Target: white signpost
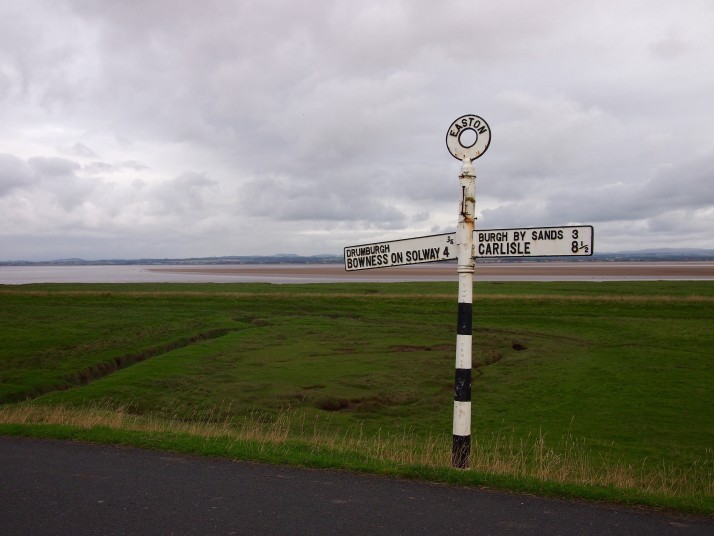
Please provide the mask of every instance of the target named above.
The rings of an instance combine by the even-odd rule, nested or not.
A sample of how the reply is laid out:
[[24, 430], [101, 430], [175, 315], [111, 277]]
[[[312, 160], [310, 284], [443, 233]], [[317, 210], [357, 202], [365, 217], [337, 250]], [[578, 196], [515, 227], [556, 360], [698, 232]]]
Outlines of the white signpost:
[[584, 226], [569, 226], [534, 228], [478, 230], [474, 232], [475, 251], [475, 257], [483, 258], [492, 257], [537, 257], [560, 256], [591, 256], [593, 251], [594, 228], [585, 224]]
[[[592, 225], [551, 227], [507, 229], [474, 230], [474, 258], [521, 257], [576, 256], [592, 256], [594, 232]], [[344, 248], [345, 269], [349, 271], [452, 260], [458, 259], [455, 244], [456, 233], [441, 234], [354, 246]]]
[[345, 269], [348, 271], [431, 262], [456, 259], [456, 248], [454, 247], [455, 233], [442, 234], [348, 247], [344, 248], [344, 255]]
[[450, 125], [446, 137], [446, 144], [450, 154], [462, 162], [459, 178], [460, 188], [459, 217], [456, 232], [346, 247], [344, 251], [345, 270], [351, 271], [452, 260], [457, 260], [457, 271], [459, 280], [453, 423], [452, 467], [465, 469], [469, 467], [471, 432], [472, 309], [474, 263], [476, 258], [570, 256], [589, 256], [593, 254], [594, 229], [590, 225], [532, 228], [475, 230], [475, 174], [472, 162], [484, 154], [490, 145], [491, 132], [487, 122], [478, 116], [471, 114], [461, 116]]

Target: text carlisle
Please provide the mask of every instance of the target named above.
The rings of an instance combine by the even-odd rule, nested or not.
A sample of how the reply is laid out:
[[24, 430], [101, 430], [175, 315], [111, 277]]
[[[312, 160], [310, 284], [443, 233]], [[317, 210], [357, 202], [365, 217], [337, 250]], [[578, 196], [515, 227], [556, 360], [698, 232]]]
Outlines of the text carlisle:
[[556, 256], [591, 256], [593, 251], [593, 226], [564, 226], [562, 227], [530, 228], [517, 229], [475, 230], [474, 237], [475, 257], [487, 258], [492, 257], [533, 257]]
[[526, 256], [531, 254], [530, 250], [531, 242], [495, 242], [497, 243], [480, 242], [477, 247], [478, 257], [493, 256]]

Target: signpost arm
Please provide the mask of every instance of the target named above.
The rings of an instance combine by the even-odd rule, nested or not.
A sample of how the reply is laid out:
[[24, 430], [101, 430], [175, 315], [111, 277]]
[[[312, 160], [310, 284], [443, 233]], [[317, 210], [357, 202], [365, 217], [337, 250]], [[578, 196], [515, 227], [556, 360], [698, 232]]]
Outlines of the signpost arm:
[[452, 467], [466, 469], [469, 467], [471, 430], [471, 386], [472, 364], [472, 308], [474, 261], [473, 234], [475, 226], [475, 172], [469, 157], [464, 157], [459, 178], [461, 189], [461, 200], [459, 218], [456, 234], [456, 244], [458, 252], [458, 281], [459, 279], [455, 379], [452, 455]]

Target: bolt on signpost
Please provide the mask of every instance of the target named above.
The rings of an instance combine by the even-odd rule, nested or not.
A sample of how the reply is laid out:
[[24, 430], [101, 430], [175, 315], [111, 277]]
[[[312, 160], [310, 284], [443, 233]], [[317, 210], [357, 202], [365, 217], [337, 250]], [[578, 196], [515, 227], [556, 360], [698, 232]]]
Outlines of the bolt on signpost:
[[345, 270], [350, 271], [451, 260], [457, 260], [458, 282], [458, 303], [452, 451], [452, 467], [464, 469], [469, 468], [471, 435], [472, 320], [474, 258], [520, 257], [589, 256], [593, 254], [594, 229], [588, 225], [533, 228], [475, 230], [475, 174], [472, 162], [484, 154], [490, 144], [491, 132], [487, 123], [477, 115], [463, 115], [453, 122], [447, 131], [446, 142], [449, 153], [462, 162], [459, 176], [460, 197], [457, 232], [345, 247], [344, 252]]
[[[452, 455], [452, 467], [465, 469], [469, 467], [471, 430], [471, 387], [472, 365], [472, 308], [474, 261], [475, 255], [473, 237], [475, 226], [475, 174], [472, 162], [486, 151], [490, 143], [490, 129], [483, 119], [474, 115], [465, 115], [454, 121], [447, 132], [446, 141], [447, 147], [452, 156], [463, 161], [459, 178], [461, 190], [461, 200], [459, 210], [459, 218], [456, 233], [458, 286], [458, 302], [453, 426]], [[475, 139], [470, 143], [464, 143], [465, 135], [473, 137], [475, 132]]]

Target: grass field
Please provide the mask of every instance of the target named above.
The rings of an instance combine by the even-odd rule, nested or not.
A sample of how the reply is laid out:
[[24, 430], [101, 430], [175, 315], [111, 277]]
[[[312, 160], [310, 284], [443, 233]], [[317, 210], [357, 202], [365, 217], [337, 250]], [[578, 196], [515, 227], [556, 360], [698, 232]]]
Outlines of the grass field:
[[714, 286], [711, 282], [483, 283], [474, 285], [473, 471], [474, 477], [449, 473], [456, 318], [456, 285], [451, 283], [340, 284], [290, 285], [243, 284], [30, 285], [0, 289], [0, 433], [34, 433], [78, 437], [124, 432], [143, 445], [152, 437], [167, 448], [180, 448], [171, 437], [211, 437], [209, 444], [198, 451], [256, 458], [255, 452], [273, 452], [266, 460], [319, 465], [317, 452], [330, 452], [330, 465], [417, 475], [468, 483], [483, 483], [570, 495], [599, 497], [714, 514]]

